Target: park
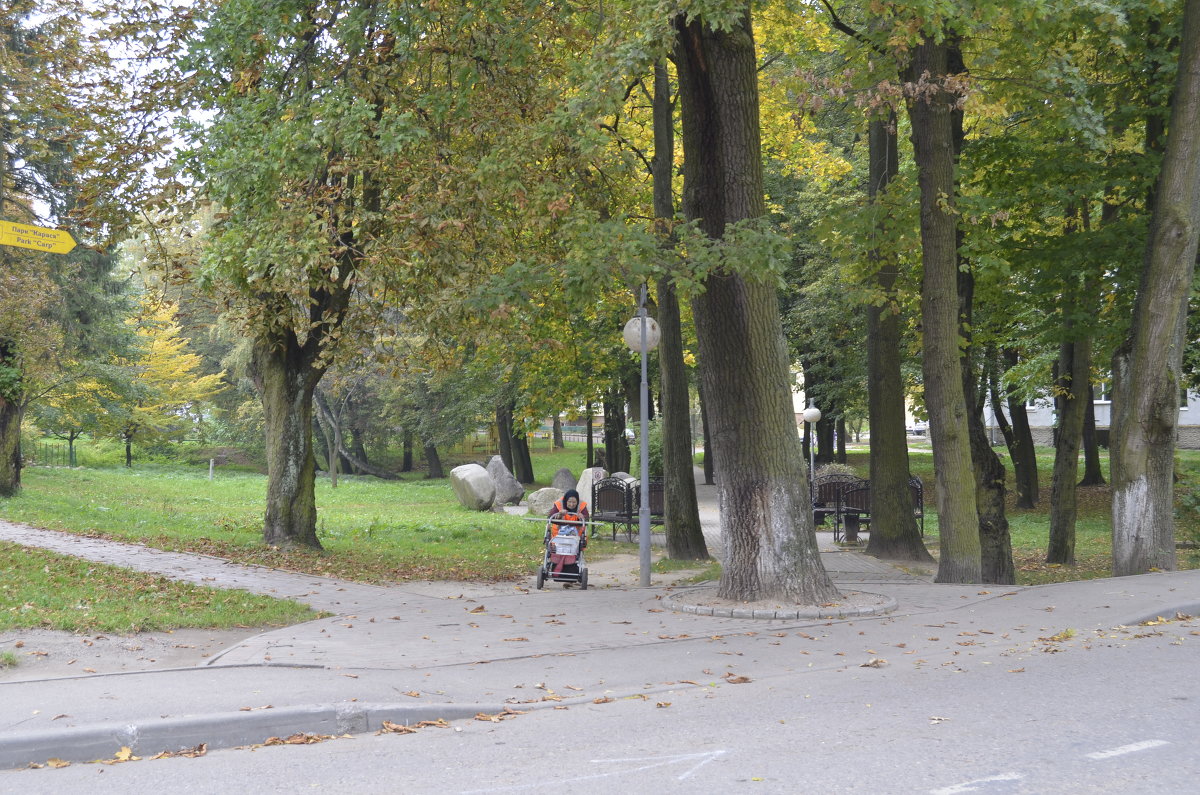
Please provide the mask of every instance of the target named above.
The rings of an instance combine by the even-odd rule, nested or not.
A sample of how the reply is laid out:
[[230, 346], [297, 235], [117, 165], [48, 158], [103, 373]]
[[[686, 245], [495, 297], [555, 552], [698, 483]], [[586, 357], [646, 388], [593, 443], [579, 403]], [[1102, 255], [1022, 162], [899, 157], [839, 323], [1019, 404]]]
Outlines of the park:
[[[1183, 739], [1200, 717], [1185, 692], [1200, 599], [1200, 319], [1195, 287], [1200, 197], [1200, 2], [1015, 4], [734, 2], [537, 4], [514, 0], [414, 3], [98, 3], [34, 0], [0, 19], [0, 693], [0, 762], [24, 791], [83, 786], [158, 788], [182, 765], [205, 771], [199, 789], [221, 792], [262, 765], [264, 791], [347, 783], [481, 792], [625, 786], [693, 791], [762, 782], [772, 791], [1088, 791], [1128, 780], [1126, 791], [1163, 791], [1191, 771]], [[576, 546], [545, 514], [572, 489], [590, 506]], [[505, 751], [576, 732], [587, 740], [549, 767]], [[892, 778], [888, 764], [942, 741], [962, 749]], [[787, 751], [799, 745], [830, 764], [816, 769]], [[1008, 756], [985, 750], [1029, 729]], [[1027, 725], [1040, 704], [1063, 719]], [[1137, 721], [1152, 706], [1172, 720]], [[394, 752], [422, 760], [397, 771]]]

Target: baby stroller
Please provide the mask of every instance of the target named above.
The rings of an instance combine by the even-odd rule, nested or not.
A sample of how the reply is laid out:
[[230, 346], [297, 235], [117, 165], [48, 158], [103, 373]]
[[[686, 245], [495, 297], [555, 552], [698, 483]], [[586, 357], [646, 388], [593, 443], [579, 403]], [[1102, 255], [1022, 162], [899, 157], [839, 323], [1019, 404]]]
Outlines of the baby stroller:
[[573, 583], [578, 583], [583, 591], [588, 588], [588, 574], [583, 550], [586, 545], [584, 520], [577, 514], [559, 514], [547, 523], [544, 539], [545, 550], [542, 564], [536, 575], [536, 587], [541, 590], [547, 579], [562, 582], [565, 587]]

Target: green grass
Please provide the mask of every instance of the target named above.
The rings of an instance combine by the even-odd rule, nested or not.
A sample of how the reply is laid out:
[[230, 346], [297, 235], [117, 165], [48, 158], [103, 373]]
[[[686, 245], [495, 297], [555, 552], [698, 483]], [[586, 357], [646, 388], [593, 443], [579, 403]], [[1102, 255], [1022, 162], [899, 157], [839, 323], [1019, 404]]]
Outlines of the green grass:
[[[301, 604], [235, 590], [217, 589], [173, 581], [157, 575], [142, 573], [0, 541], [0, 570], [5, 571], [0, 587], [0, 630], [39, 628], [84, 632], [105, 632], [122, 633], [183, 628], [216, 628], [282, 626], [315, 618], [318, 614]], [[13, 661], [0, 661], [0, 667], [17, 663]]]
[[0, 652], [0, 668], [8, 668], [15, 667], [20, 663], [17, 657], [14, 653], [7, 651], [3, 652]]
[[[133, 468], [76, 469], [28, 468], [23, 472], [23, 491], [16, 497], [0, 501], [0, 518], [45, 528], [142, 543], [163, 549], [211, 554], [233, 560], [367, 582], [386, 582], [419, 579], [500, 581], [528, 576], [541, 559], [542, 525], [504, 514], [471, 511], [458, 504], [447, 479], [427, 481], [420, 473], [410, 473], [398, 482], [341, 475], [336, 490], [325, 477], [317, 480], [318, 536], [326, 552], [272, 550], [261, 545], [261, 533], [267, 480], [261, 474], [221, 471], [209, 482], [206, 467], [190, 468], [146, 465]], [[557, 468], [567, 466], [577, 473], [582, 470], [583, 444], [551, 453], [539, 450], [534, 457], [536, 483], [529, 491], [549, 482]], [[593, 556], [611, 554], [614, 544], [599, 541], [590, 547]]]

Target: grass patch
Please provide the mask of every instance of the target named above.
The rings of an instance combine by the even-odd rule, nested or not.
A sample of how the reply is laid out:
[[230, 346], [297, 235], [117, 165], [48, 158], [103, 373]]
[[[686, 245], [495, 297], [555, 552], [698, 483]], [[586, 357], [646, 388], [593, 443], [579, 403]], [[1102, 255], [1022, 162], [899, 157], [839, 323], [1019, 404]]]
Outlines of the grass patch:
[[0, 652], [0, 668], [10, 668], [15, 667], [19, 664], [19, 660], [14, 653], [7, 651], [3, 652]]
[[678, 580], [679, 584], [695, 584], [717, 580], [721, 577], [721, 564], [715, 560], [698, 561], [692, 560], [675, 560], [663, 558], [651, 564], [652, 571], [662, 574], [673, 573], [684, 571], [694, 571], [695, 573], [688, 577]]
[[342, 476], [335, 490], [324, 477], [317, 482], [318, 536], [326, 552], [276, 550], [263, 546], [261, 534], [267, 478], [254, 473], [220, 473], [209, 482], [206, 468], [190, 470], [177, 467], [148, 466], [143, 468], [75, 469], [27, 468], [23, 474], [23, 488], [18, 496], [0, 501], [0, 518], [39, 527], [145, 544], [163, 549], [214, 555], [236, 561], [373, 583], [420, 579], [497, 581], [527, 576], [532, 562], [541, 559], [542, 526], [503, 514], [469, 511], [458, 504], [447, 480], [410, 479], [390, 481]]
[[183, 628], [222, 628], [288, 625], [318, 617], [311, 609], [297, 603], [253, 594], [243, 591], [210, 588], [13, 544], [0, 542], [0, 568], [6, 573], [0, 585], [0, 630], [40, 628], [82, 632], [126, 633]]

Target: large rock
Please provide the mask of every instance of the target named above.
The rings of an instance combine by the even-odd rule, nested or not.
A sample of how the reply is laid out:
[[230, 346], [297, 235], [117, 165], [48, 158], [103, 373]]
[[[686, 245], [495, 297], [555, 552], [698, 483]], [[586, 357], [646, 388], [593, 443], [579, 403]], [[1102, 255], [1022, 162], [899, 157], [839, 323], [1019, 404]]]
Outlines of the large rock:
[[564, 490], [553, 487], [547, 487], [538, 490], [529, 495], [526, 501], [529, 509], [529, 516], [548, 516], [555, 503], [564, 495]]
[[575, 488], [577, 481], [569, 468], [564, 467], [559, 469], [552, 478], [551, 486], [564, 492], [570, 489]]
[[472, 464], [459, 465], [450, 471], [450, 481], [455, 494], [461, 504], [469, 509], [477, 511], [488, 511], [495, 501], [496, 491], [495, 484], [488, 471], [478, 464]]
[[495, 486], [495, 503], [501, 505], [515, 505], [520, 503], [525, 493], [524, 487], [509, 471], [505, 465], [501, 456], [497, 455], [490, 459], [486, 471], [493, 481]]
[[583, 471], [577, 485], [575, 487], [580, 495], [581, 499], [585, 501], [591, 506], [592, 502], [592, 489], [594, 482], [602, 479], [607, 476], [607, 471], [600, 467], [592, 467]]

